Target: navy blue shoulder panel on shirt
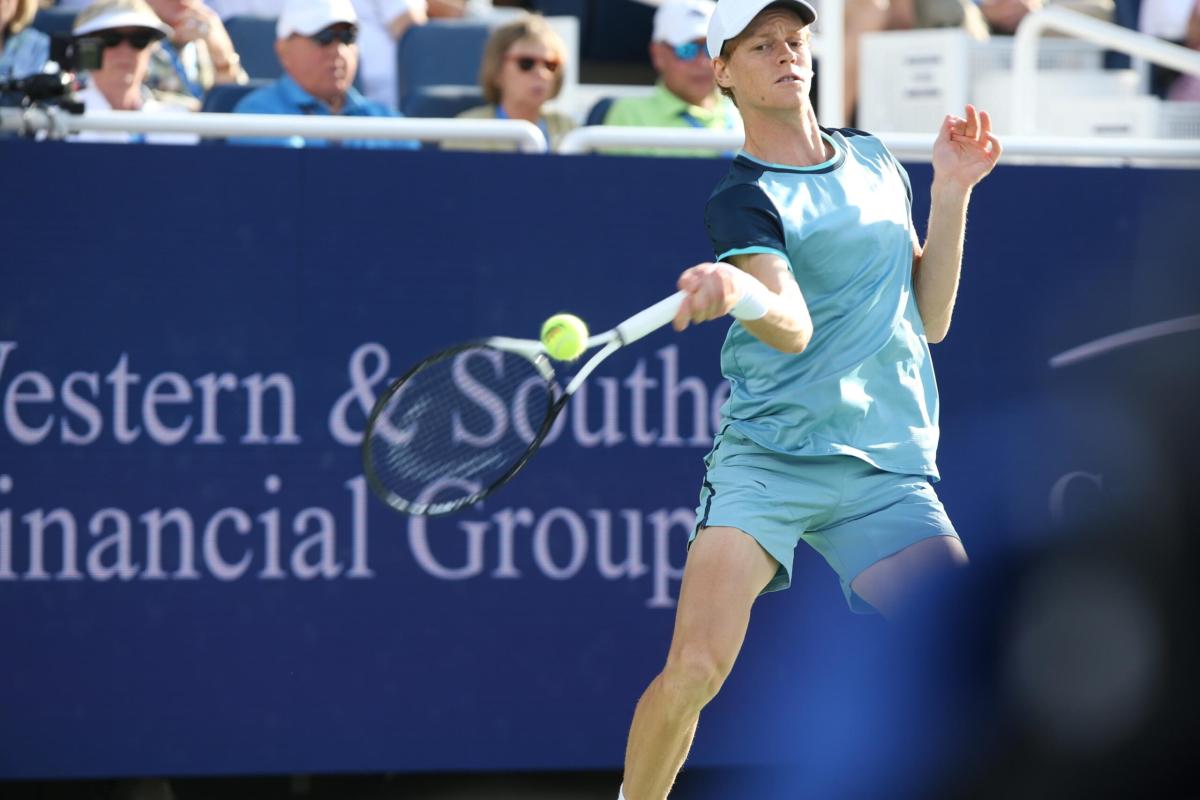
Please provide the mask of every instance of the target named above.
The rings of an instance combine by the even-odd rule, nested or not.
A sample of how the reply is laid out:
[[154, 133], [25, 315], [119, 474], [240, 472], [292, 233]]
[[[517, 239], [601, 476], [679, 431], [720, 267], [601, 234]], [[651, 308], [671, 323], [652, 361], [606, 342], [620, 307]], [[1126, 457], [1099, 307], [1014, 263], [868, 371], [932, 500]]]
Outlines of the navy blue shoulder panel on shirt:
[[774, 204], [761, 187], [754, 182], [763, 173], [760, 168], [755, 175], [754, 165], [736, 162], [731, 166], [730, 175], [720, 184], [706, 205], [705, 224], [717, 258], [734, 251], [755, 251], [759, 248], [786, 254], [783, 223]]

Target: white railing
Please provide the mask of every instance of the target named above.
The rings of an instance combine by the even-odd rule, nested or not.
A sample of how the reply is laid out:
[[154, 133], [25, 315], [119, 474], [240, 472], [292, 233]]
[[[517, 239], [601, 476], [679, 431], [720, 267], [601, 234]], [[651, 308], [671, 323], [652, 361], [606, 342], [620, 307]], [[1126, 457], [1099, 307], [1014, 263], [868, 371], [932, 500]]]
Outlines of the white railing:
[[[539, 129], [527, 122], [506, 120], [404, 119], [281, 116], [241, 114], [207, 114], [95, 111], [79, 116], [41, 110], [0, 109], [0, 130], [49, 133], [55, 137], [85, 131], [192, 134], [208, 137], [259, 137], [282, 138], [297, 136], [328, 139], [374, 139], [512, 141], [525, 152], [547, 152], [546, 140]], [[1011, 136], [1002, 137], [1006, 159], [1060, 163], [1093, 160], [1200, 167], [1200, 139], [1144, 139], [1099, 137]], [[742, 133], [694, 129], [594, 126], [575, 129], [564, 138], [557, 151], [563, 154], [580, 154], [603, 150], [674, 149], [731, 152], [743, 147]], [[934, 134], [886, 133], [877, 134], [899, 159], [920, 162], [930, 161]]]
[[559, 145], [556, 152], [563, 154], [579, 154], [606, 149], [644, 149], [651, 148], [705, 150], [724, 152], [739, 150], [744, 142], [744, 135], [739, 131], [711, 130], [687, 128], [626, 127], [618, 126], [588, 126], [575, 129], [566, 135]]
[[1041, 34], [1046, 30], [1055, 30], [1118, 51], [1187, 73], [1200, 76], [1200, 52], [1183, 47], [1057, 6], [1026, 15], [1017, 28], [1014, 41], [1013, 62], [1013, 94], [1014, 130], [1020, 134], [1031, 134], [1035, 131], [1038, 49]]
[[46, 133], [57, 138], [86, 131], [105, 132], [196, 134], [203, 137], [256, 137], [279, 138], [298, 137], [338, 140], [351, 139], [512, 142], [522, 152], [543, 153], [549, 149], [545, 136], [537, 126], [521, 120], [462, 120], [405, 118], [325, 117], [247, 114], [130, 112], [126, 111], [91, 111], [81, 115], [69, 114], [58, 110], [30, 109], [0, 109], [0, 130]]
[[[1004, 136], [1002, 142], [1006, 158], [1021, 158], [1057, 161], [1087, 159], [1113, 160], [1126, 162], [1143, 160], [1181, 165], [1200, 166], [1200, 140], [1026, 136]], [[576, 129], [563, 138], [557, 153], [578, 154], [607, 149], [673, 148], [735, 151], [743, 145], [741, 133], [692, 129], [596, 126]], [[897, 158], [908, 161], [925, 162], [931, 158], [935, 134], [885, 133], [876, 134]]]

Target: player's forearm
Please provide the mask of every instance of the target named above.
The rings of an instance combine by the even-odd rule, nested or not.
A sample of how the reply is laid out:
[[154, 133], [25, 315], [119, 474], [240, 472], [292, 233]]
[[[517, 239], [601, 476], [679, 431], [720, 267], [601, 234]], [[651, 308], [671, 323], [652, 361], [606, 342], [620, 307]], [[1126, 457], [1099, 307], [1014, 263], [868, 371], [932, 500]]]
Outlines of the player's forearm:
[[926, 242], [915, 267], [914, 288], [918, 308], [930, 343], [937, 343], [944, 339], [949, 329], [959, 284], [965, 233], [966, 215], [971, 189], [940, 182], [935, 177]]
[[756, 320], [741, 320], [742, 325], [753, 335], [761, 341], [775, 349], [785, 353], [794, 354], [802, 352], [811, 340], [813, 332], [813, 325], [806, 305], [797, 291], [795, 297], [785, 296], [789, 289], [784, 287], [783, 294], [772, 293], [766, 315]]
[[688, 325], [731, 315], [736, 319], [754, 336], [770, 346], [785, 353], [798, 353], [804, 350], [812, 336], [812, 323], [802, 292], [792, 277], [786, 261], [778, 254], [748, 254], [731, 256], [728, 263], [704, 263], [685, 270], [679, 278], [678, 287], [686, 293], [673, 322], [676, 330], [683, 331]]

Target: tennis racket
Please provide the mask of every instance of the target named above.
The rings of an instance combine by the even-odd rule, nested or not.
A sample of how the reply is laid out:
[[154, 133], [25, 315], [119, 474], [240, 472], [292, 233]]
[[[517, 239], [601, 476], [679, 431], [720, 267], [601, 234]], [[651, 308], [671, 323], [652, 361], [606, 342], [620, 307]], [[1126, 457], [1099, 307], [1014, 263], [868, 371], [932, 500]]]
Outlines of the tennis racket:
[[606, 357], [671, 322], [687, 294], [678, 292], [632, 316], [610, 330], [588, 338], [585, 351], [600, 347], [562, 388], [554, 365], [540, 341], [502, 337], [494, 337], [450, 347], [420, 362], [386, 388], [370, 413], [362, 445], [364, 472], [372, 491], [392, 508], [409, 515], [434, 516], [452, 513], [482, 500], [512, 479], [536, 452], [571, 397]]

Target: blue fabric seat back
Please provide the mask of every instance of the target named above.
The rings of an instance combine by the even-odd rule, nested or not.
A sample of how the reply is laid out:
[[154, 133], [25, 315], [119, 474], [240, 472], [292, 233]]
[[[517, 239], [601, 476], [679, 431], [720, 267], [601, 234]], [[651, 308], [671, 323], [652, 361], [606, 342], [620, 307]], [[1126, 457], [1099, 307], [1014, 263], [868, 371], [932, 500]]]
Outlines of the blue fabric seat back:
[[454, 20], [435, 20], [425, 25], [409, 28], [397, 47], [398, 90], [397, 105], [405, 115], [419, 116], [413, 112], [414, 97], [428, 93], [428, 88], [436, 86], [477, 87], [484, 46], [491, 30], [485, 23]]
[[588, 126], [603, 125], [606, 117], [616, 98], [614, 97], [601, 97], [589, 110], [584, 124]]
[[264, 86], [269, 85], [272, 81], [264, 79], [255, 79], [244, 85], [234, 84], [219, 84], [212, 87], [206, 94], [201, 108], [201, 112], [214, 113], [232, 113], [234, 108], [241, 99], [253, 91]]
[[78, 10], [65, 10], [53, 9], [43, 9], [38, 11], [33, 22], [32, 27], [48, 35], [56, 33], [70, 33]]
[[589, 58], [588, 46], [590, 29], [589, 25], [590, 21], [589, 7], [592, 0], [535, 0], [532, 4], [533, 9], [547, 17], [556, 16], [572, 16], [577, 18], [579, 26], [579, 34], [580, 58]]
[[276, 18], [245, 16], [234, 16], [223, 21], [244, 68], [251, 79], [276, 79], [282, 76], [283, 70], [275, 52], [276, 30]]
[[590, 24], [587, 34], [586, 57], [597, 61], [620, 62], [649, 62], [648, 49], [651, 40], [655, 8], [630, 0], [603, 0], [592, 3]]
[[418, 90], [407, 98], [407, 106], [404, 112], [406, 116], [430, 118], [451, 118], [466, 110], [485, 104], [482, 91], [476, 86], [443, 85], [427, 87]]

